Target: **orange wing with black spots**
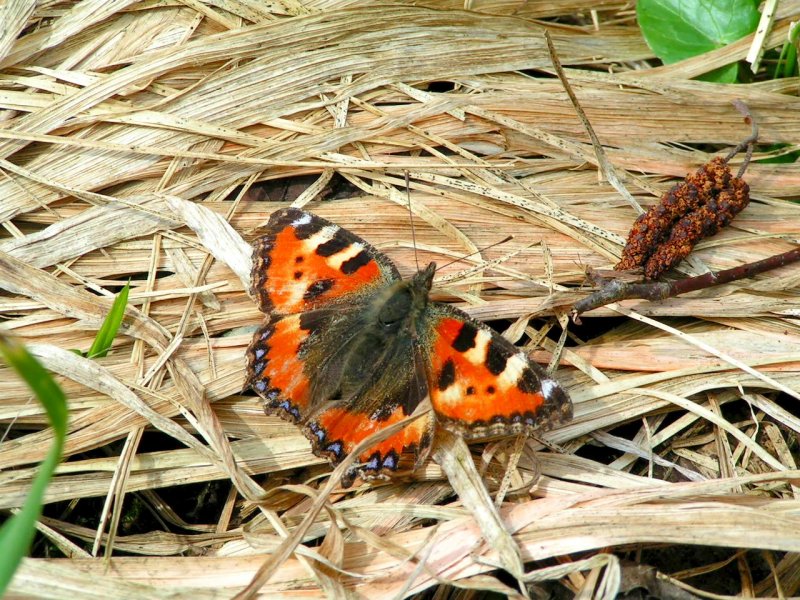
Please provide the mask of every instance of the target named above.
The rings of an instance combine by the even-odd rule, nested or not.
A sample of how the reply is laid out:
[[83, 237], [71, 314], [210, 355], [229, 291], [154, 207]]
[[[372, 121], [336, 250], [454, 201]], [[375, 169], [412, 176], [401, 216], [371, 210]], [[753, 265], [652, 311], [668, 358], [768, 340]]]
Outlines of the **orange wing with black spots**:
[[317, 216], [298, 209], [288, 208], [274, 212], [266, 227], [267, 233], [254, 242], [252, 278], [252, 293], [258, 299], [260, 311], [267, 313], [291, 314], [317, 309], [333, 303], [353, 302], [357, 297], [367, 295], [401, 277], [389, 259], [356, 235]]
[[524, 353], [496, 332], [449, 305], [434, 303], [428, 309], [427, 350], [430, 364], [429, 381], [431, 403], [439, 424], [467, 438], [524, 433], [529, 435], [536, 430], [545, 430], [572, 417], [572, 404], [562, 387], [536, 364], [531, 362]]
[[311, 409], [311, 399], [309, 391], [310, 382], [300, 355], [300, 349], [309, 337], [309, 330], [302, 327], [300, 315], [289, 315], [269, 322], [257, 330], [247, 352], [248, 365], [247, 370], [248, 384], [265, 400], [264, 407], [268, 414], [276, 414], [294, 423], [300, 423]]
[[[425, 367], [410, 340], [404, 353], [394, 346], [381, 352], [373, 345], [376, 354], [367, 356], [368, 365], [354, 365], [351, 357], [361, 357], [357, 347], [363, 340], [361, 335], [363, 323], [358, 320], [359, 307], [344, 306], [279, 317], [258, 329], [248, 350], [248, 383], [264, 400], [265, 411], [302, 426], [305, 434], [311, 441], [314, 454], [327, 458], [334, 464], [339, 463], [365, 438], [410, 416], [427, 394], [428, 380]], [[386, 439], [377, 443], [359, 455], [357, 464], [343, 476], [343, 485], [349, 486], [356, 475], [369, 479], [416, 468], [427, 456], [432, 441], [434, 421], [432, 413], [419, 417]]]
[[[348, 487], [356, 475], [364, 479], [371, 479], [401, 472], [409, 472], [419, 467], [427, 457], [432, 443], [434, 431], [434, 416], [429, 412], [420, 416], [397, 432], [363, 452], [357, 458], [357, 465], [346, 472], [342, 480], [343, 486]], [[393, 411], [380, 420], [350, 407], [332, 407], [314, 416], [305, 429], [306, 436], [311, 440], [314, 453], [319, 456], [326, 456], [334, 465], [340, 462], [362, 441], [371, 435], [407, 417], [401, 406], [397, 406]]]

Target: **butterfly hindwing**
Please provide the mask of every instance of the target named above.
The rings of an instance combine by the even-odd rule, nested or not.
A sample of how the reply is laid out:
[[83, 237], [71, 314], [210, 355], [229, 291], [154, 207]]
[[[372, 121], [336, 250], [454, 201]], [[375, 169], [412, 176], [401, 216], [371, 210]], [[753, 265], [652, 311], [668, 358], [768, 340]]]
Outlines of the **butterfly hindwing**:
[[[412, 415], [427, 396], [428, 383], [426, 363], [422, 360], [412, 332], [402, 327], [388, 333], [375, 313], [403, 283], [399, 283], [370, 298], [368, 304], [344, 314], [338, 313], [309, 338], [304, 356], [313, 370], [311, 376], [312, 404], [323, 406], [309, 417], [304, 432], [311, 441], [314, 454], [326, 457], [336, 465], [367, 437]], [[344, 479], [346, 485], [357, 472], [364, 480], [413, 469], [427, 454], [432, 440], [434, 420], [429, 411], [385, 439], [359, 453], [357, 466], [349, 470]]]
[[304, 424], [313, 412], [337, 396], [338, 382], [346, 368], [347, 346], [357, 335], [357, 326], [353, 321], [360, 313], [360, 304], [332, 308], [324, 308], [297, 314], [276, 315], [256, 331], [248, 350], [247, 382], [264, 400], [264, 408], [267, 414], [275, 414], [296, 424]]
[[[345, 474], [342, 481], [344, 486], [349, 486], [356, 474], [366, 480], [414, 470], [424, 461], [429, 452], [434, 432], [434, 415], [429, 411], [406, 425], [400, 430], [368, 448], [359, 454], [356, 465]], [[333, 407], [318, 413], [309, 423], [304, 432], [311, 441], [314, 454], [328, 458], [333, 464], [338, 464], [362, 441], [371, 435], [407, 417], [400, 405], [380, 418], [355, 410], [351, 406]]]
[[[264, 400], [264, 410], [299, 425], [312, 443], [312, 451], [337, 465], [366, 437], [411, 415], [427, 394], [426, 366], [407, 332], [381, 338], [370, 325], [370, 306], [348, 305], [279, 317], [257, 330], [248, 352], [248, 383]], [[366, 480], [415, 468], [427, 455], [433, 436], [433, 416], [429, 412], [358, 455], [358, 464], [345, 475], [343, 483], [349, 485], [356, 473]]]
[[445, 304], [431, 303], [427, 310], [426, 349], [428, 353], [431, 403], [439, 424], [467, 438], [524, 433], [528, 435], [537, 430], [545, 430], [572, 417], [572, 404], [563, 388], [520, 350], [496, 332], [457, 309]]
[[273, 213], [266, 227], [266, 233], [254, 243], [252, 278], [252, 293], [258, 300], [260, 310], [265, 313], [292, 314], [320, 308], [332, 303], [347, 303], [360, 294], [367, 294], [400, 278], [399, 274], [388, 258], [356, 235], [313, 214], [294, 208], [287, 208]]

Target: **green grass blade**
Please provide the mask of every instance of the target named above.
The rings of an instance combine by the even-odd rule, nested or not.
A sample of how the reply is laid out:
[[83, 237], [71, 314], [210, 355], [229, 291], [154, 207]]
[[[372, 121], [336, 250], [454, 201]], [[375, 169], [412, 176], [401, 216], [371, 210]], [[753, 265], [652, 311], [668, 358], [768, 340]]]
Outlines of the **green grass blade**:
[[41, 513], [44, 492], [61, 458], [66, 433], [68, 412], [64, 393], [51, 376], [33, 356], [19, 343], [0, 335], [0, 353], [7, 364], [17, 372], [25, 381], [45, 408], [51, 425], [54, 431], [54, 440], [34, 480], [24, 506], [0, 528], [0, 546], [3, 550], [0, 554], [0, 597], [2, 597], [23, 557], [27, 554], [34, 536], [36, 522]]
[[111, 308], [96, 336], [94, 341], [86, 356], [89, 358], [105, 357], [109, 348], [110, 348], [122, 322], [127, 305], [130, 287], [129, 281], [117, 295]]

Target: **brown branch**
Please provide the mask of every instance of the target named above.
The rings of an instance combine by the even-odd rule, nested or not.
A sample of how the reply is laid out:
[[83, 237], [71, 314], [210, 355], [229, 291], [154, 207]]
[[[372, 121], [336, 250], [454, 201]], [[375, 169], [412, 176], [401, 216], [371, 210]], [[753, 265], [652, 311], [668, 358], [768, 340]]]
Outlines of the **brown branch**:
[[[736, 99], [733, 104], [751, 126], [751, 135], [738, 144], [725, 158], [717, 157], [673, 187], [662, 196], [661, 202], [637, 218], [629, 234], [620, 263], [614, 268], [619, 271], [642, 268], [646, 279], [654, 279], [688, 255], [697, 241], [714, 234], [728, 224], [749, 202], [749, 187], [741, 178], [751, 159], [754, 144], [758, 138], [758, 127], [746, 104]], [[662, 300], [692, 291], [751, 277], [759, 273], [800, 260], [800, 248], [788, 252], [719, 272], [667, 282], [630, 282], [619, 279], [607, 280], [599, 290], [576, 303], [571, 313], [574, 322], [580, 323], [579, 315], [612, 302], [628, 299]], [[732, 178], [728, 165], [729, 160], [745, 148], [747, 153], [737, 176]]]
[[698, 276], [685, 278], [671, 282], [632, 283], [617, 279], [606, 281], [598, 291], [575, 303], [571, 315], [573, 322], [580, 324], [579, 315], [610, 303], [627, 299], [643, 299], [651, 301], [657, 301], [689, 292], [751, 277], [766, 271], [800, 261], [800, 247], [796, 249], [751, 263], [717, 272], [711, 272]]

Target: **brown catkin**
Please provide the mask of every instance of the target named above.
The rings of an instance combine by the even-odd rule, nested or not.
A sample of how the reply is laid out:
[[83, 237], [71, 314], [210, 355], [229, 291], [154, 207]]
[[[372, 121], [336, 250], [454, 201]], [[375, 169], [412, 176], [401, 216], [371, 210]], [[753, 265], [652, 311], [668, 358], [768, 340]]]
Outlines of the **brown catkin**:
[[689, 254], [696, 243], [702, 239], [715, 234], [749, 203], [749, 186], [741, 179], [732, 175], [724, 158], [716, 157], [692, 174], [688, 175], [683, 182], [675, 185], [662, 196], [661, 202], [639, 216], [632, 227], [620, 261], [615, 268], [621, 270], [643, 268], [646, 279], [654, 279], [674, 266]]

